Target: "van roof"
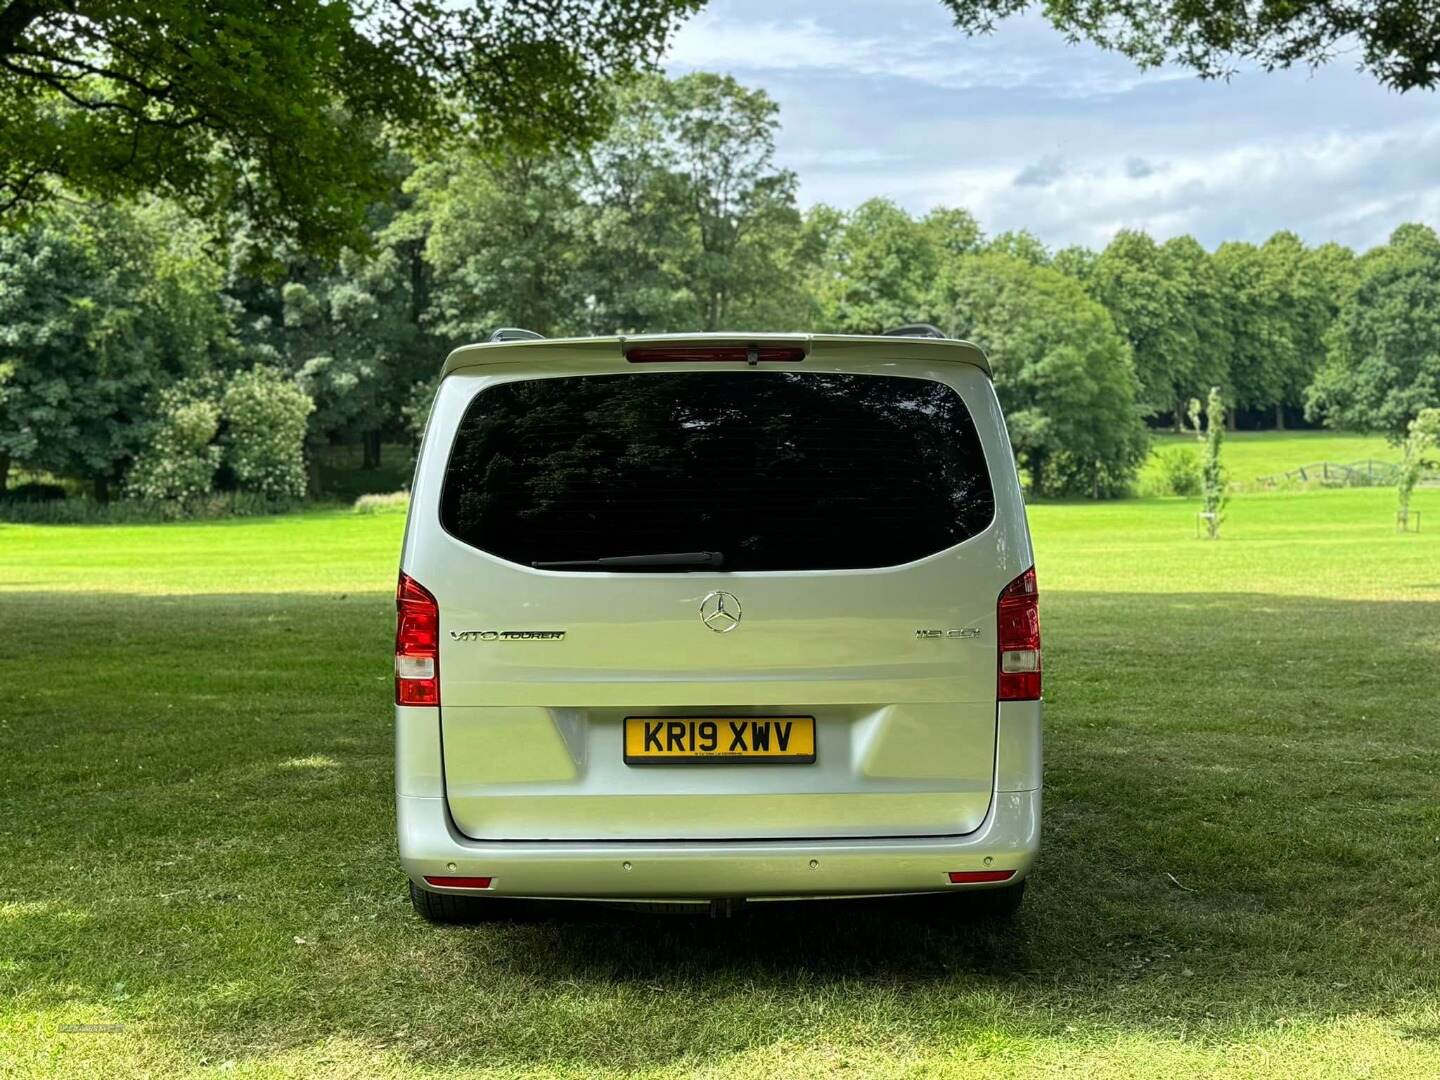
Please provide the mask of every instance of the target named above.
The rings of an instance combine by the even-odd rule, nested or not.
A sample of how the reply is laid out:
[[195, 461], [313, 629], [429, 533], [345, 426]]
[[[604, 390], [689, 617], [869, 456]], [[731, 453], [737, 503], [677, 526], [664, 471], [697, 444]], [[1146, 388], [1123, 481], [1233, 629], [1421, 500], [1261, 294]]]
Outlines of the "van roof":
[[782, 333], [705, 332], [517, 340], [471, 344], [457, 348], [448, 355], [442, 370], [442, 377], [458, 370], [514, 361], [513, 350], [535, 351], [614, 353], [622, 356], [630, 345], [706, 343], [717, 345], [796, 345], [804, 347], [807, 353], [818, 351], [837, 353], [874, 349], [891, 358], [969, 363], [990, 376], [992, 372], [988, 359], [982, 349], [970, 342], [953, 339], [865, 335]]

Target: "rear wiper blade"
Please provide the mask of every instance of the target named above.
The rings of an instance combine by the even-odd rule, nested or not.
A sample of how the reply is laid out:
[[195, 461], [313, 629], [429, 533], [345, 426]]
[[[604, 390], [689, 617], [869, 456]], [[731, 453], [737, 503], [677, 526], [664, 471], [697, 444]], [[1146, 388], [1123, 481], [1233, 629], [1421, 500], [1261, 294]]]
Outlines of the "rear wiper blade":
[[722, 552], [700, 551], [602, 557], [593, 559], [531, 562], [532, 567], [539, 569], [573, 569], [580, 568], [631, 569], [718, 569], [723, 565], [724, 559]]

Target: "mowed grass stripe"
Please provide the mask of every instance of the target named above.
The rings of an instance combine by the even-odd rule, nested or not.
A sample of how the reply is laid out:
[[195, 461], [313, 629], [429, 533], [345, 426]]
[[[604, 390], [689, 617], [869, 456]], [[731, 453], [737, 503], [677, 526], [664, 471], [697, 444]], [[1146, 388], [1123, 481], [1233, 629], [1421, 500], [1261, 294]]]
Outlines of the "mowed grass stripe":
[[[399, 517], [322, 514], [252, 522], [101, 529], [0, 529], [5, 633], [0, 642], [0, 998], [0, 1070], [14, 1075], [581, 1076], [1037, 1075], [1432, 1076], [1440, 1072], [1440, 788], [1434, 727], [1440, 703], [1440, 534], [1394, 535], [1392, 494], [1370, 491], [1236, 498], [1220, 543], [1192, 539], [1193, 505], [1174, 501], [1033, 507], [1047, 641], [1047, 846], [1020, 924], [1004, 934], [958, 923], [947, 908], [886, 902], [764, 909], [730, 923], [569, 911], [491, 927], [435, 930], [411, 915], [393, 853], [387, 664]], [[120, 1033], [62, 1033], [70, 1023], [124, 1023]], [[1435, 491], [1416, 503], [1440, 513]]]
[[403, 513], [360, 514], [336, 510], [299, 514], [206, 522], [111, 526], [37, 526], [0, 524], [0, 592], [25, 590], [126, 592], [163, 594], [275, 592], [327, 593], [394, 590], [404, 519]]

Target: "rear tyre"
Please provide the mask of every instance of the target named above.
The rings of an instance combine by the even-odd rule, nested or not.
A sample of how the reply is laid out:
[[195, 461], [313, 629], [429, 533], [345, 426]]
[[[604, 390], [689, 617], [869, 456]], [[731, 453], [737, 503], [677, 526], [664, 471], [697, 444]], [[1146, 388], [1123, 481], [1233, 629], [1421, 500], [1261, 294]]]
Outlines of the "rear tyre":
[[508, 912], [509, 905], [502, 900], [471, 896], [435, 893], [420, 888], [412, 880], [409, 884], [410, 899], [416, 913], [430, 923], [444, 925], [463, 925], [503, 918]]
[[995, 888], [977, 891], [965, 898], [969, 903], [969, 909], [977, 919], [989, 922], [1005, 922], [1016, 916], [1023, 902], [1027, 882], [1022, 880], [1016, 883]]

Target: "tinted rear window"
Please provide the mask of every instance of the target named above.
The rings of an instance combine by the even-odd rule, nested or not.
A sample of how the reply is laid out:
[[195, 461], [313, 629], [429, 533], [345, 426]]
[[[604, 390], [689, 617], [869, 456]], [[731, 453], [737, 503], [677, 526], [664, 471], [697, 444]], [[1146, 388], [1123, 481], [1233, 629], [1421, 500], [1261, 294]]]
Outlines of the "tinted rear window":
[[931, 380], [887, 376], [745, 370], [722, 373], [663, 372], [548, 378], [499, 384], [476, 395], [463, 417], [452, 450], [441, 498], [441, 525], [468, 545], [521, 564], [669, 552], [719, 551], [726, 570], [785, 570], [877, 567], [907, 562], [956, 544], [983, 530], [993, 518], [993, 497], [979, 440], [964, 402], [953, 389]]

